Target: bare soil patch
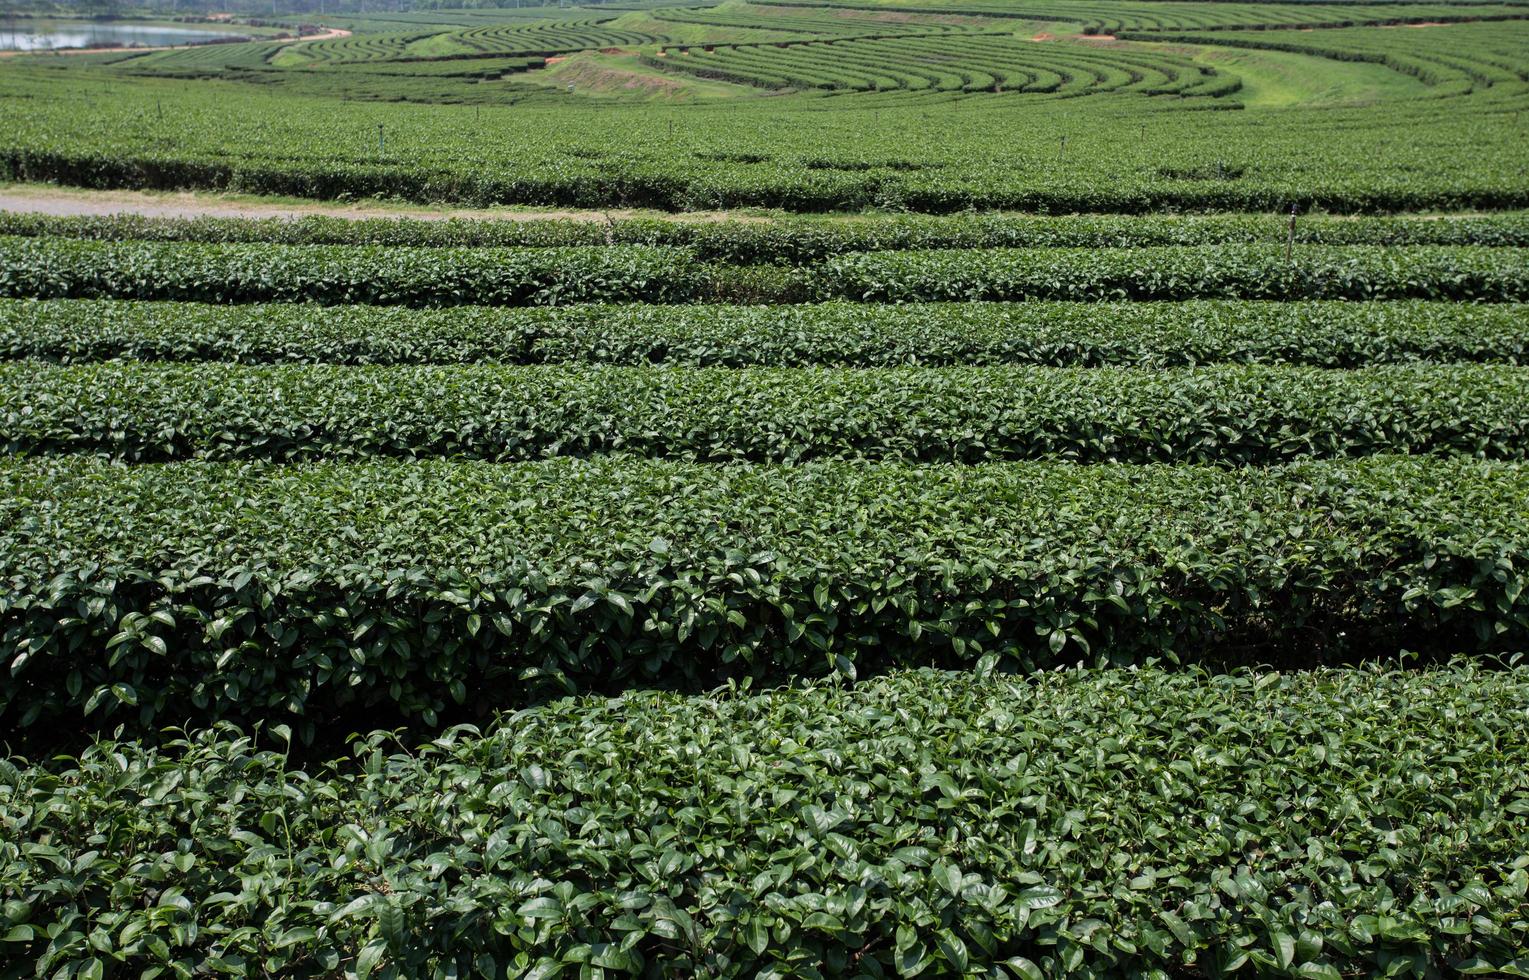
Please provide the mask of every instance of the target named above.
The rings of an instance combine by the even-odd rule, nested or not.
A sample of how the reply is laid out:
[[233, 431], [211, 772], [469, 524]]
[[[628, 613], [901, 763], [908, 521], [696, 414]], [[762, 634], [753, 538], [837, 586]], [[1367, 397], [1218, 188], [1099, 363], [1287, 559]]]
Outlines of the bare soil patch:
[[292, 202], [239, 199], [194, 192], [158, 193], [74, 189], [47, 185], [0, 185], [0, 211], [66, 216], [101, 216], [132, 215], [156, 218], [264, 218], [297, 219], [316, 216], [350, 219], [481, 220], [516, 221], [554, 220], [600, 222], [641, 217], [698, 222], [767, 220], [757, 216], [725, 212], [693, 212], [670, 214], [625, 209], [601, 210], [553, 209], [491, 209], [407, 207], [399, 208], [330, 202]]
[[332, 39], [343, 37], [351, 36], [352, 31], [336, 28], [331, 28], [319, 34], [310, 35], [302, 38], [292, 40], [293, 44]]
[[586, 91], [631, 93], [645, 95], [679, 96], [689, 91], [689, 83], [683, 80], [664, 77], [658, 74], [627, 70], [617, 66], [579, 59], [569, 63], [559, 71], [557, 78], [560, 83], [572, 83]]

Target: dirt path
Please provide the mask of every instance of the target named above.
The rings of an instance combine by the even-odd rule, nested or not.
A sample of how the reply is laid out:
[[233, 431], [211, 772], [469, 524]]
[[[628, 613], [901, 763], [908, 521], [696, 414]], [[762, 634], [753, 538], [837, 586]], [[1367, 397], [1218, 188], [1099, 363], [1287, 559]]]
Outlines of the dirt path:
[[324, 32], [292, 40], [291, 44], [307, 43], [313, 41], [326, 40], [351, 36], [352, 31], [336, 28], [331, 28]]
[[[480, 209], [404, 204], [354, 204], [194, 192], [95, 191], [44, 184], [0, 184], [0, 211], [59, 216], [91, 216], [104, 217], [126, 215], [168, 219], [233, 218], [297, 219], [316, 216], [355, 220], [370, 219], [538, 221], [547, 220], [601, 222], [639, 218], [680, 222], [714, 222], [767, 223], [785, 216], [767, 212], [747, 211], [712, 211], [675, 213], [632, 209], [589, 210], [530, 208], [496, 208]], [[1415, 213], [1408, 217], [1443, 220], [1480, 216], [1479, 212]], [[876, 222], [880, 216], [851, 214], [824, 217], [825, 222]], [[1011, 217], [1040, 217], [1035, 214], [994, 212]], [[1347, 217], [1332, 214], [1329, 219]]]
[[639, 217], [698, 222], [729, 220], [765, 220], [748, 214], [720, 212], [690, 212], [678, 214], [632, 210], [504, 209], [431, 208], [423, 206], [376, 206], [258, 199], [194, 192], [160, 193], [74, 189], [43, 184], [0, 184], [0, 211], [66, 216], [98, 216], [131, 215], [159, 218], [298, 218], [320, 216], [350, 219], [376, 219], [407, 218], [421, 220], [479, 219], [513, 221], [552, 220], [601, 222]]

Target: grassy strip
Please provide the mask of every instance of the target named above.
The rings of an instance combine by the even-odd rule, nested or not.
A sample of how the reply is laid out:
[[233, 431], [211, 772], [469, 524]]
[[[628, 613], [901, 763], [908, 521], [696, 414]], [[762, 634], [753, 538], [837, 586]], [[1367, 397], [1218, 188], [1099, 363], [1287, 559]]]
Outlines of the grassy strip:
[[1166, 366], [1219, 363], [1295, 364], [1330, 367], [1416, 362], [1529, 363], [1529, 306], [1443, 303], [1264, 302], [940, 304], [889, 306], [841, 303], [784, 307], [599, 305], [527, 309], [460, 307], [439, 310], [266, 304], [233, 307], [192, 303], [83, 300], [0, 300], [0, 358], [33, 358], [72, 362], [108, 360], [358, 364], [670, 364], [690, 366], [804, 366], [889, 367], [900, 365]]
[[1517, 975], [1529, 968], [1529, 741], [1521, 737], [1529, 671], [1482, 672], [1462, 663], [1443, 670], [1214, 675], [1156, 670], [1059, 672], [1021, 680], [919, 671], [859, 685], [691, 698], [640, 693], [612, 701], [569, 700], [517, 715], [484, 736], [462, 729], [408, 749], [379, 734], [356, 743], [354, 756], [307, 774], [233, 730], [203, 733], [160, 749], [113, 741], [44, 765], [0, 762], [0, 881], [9, 954], [42, 970], [92, 975], [168, 967], [185, 976], [245, 964], [272, 975], [555, 976], [589, 965], [615, 973], [725, 976], [796, 975], [1214, 976]]
[[368, 303], [416, 306], [493, 305], [555, 305], [573, 302], [639, 300], [658, 303], [713, 301], [790, 302], [808, 298], [899, 301], [1003, 299], [1445, 299], [1508, 302], [1529, 299], [1529, 270], [1517, 249], [1435, 246], [1300, 246], [1288, 262], [1281, 247], [1233, 245], [1102, 249], [1004, 249], [855, 253], [798, 270], [700, 263], [687, 248], [629, 245], [562, 248], [439, 248], [108, 241], [0, 236], [0, 297], [164, 299], [218, 302], [311, 301], [332, 304]]
[[1306, 246], [1295, 249], [1289, 261], [1278, 247], [1229, 245], [1213, 248], [1174, 247], [1102, 250], [1036, 249], [947, 250], [863, 253], [829, 259], [813, 272], [812, 285], [819, 295], [869, 301], [1001, 300], [1006, 299], [1181, 299], [1200, 298], [1376, 300], [1414, 298], [1512, 302], [1529, 298], [1529, 269], [1520, 250], [1434, 247], [1401, 248]]
[[193, 463], [132, 468], [74, 456], [0, 462], [0, 632], [12, 660], [0, 686], [0, 718], [19, 728], [150, 726], [195, 717], [330, 719], [415, 716], [430, 724], [446, 712], [476, 716], [568, 684], [611, 690], [635, 684], [709, 685], [731, 675], [765, 678], [991, 660], [1032, 668], [1092, 659], [1309, 662], [1395, 651], [1515, 650], [1529, 645], [1529, 468], [1470, 460], [1381, 457], [1262, 470], [1037, 464], [970, 467], [845, 464], [723, 467], [601, 458], [504, 465], [461, 462], [274, 465]]
[[305, 459], [376, 455], [469, 457], [501, 461], [608, 453], [712, 461], [796, 462], [813, 459], [891, 459], [954, 462], [1055, 458], [1084, 462], [1186, 462], [1264, 464], [1297, 458], [1433, 452], [1518, 460], [1529, 456], [1529, 368], [1494, 365], [1399, 365], [1340, 371], [1301, 367], [1224, 365], [1173, 369], [1005, 367], [822, 369], [453, 365], [449, 366], [371, 366], [100, 363], [71, 365], [17, 361], [0, 363], [0, 448], [13, 453], [90, 452], [135, 462], [183, 459]]
[[[1268, 214], [1180, 216], [895, 215], [818, 219], [784, 215], [762, 220], [715, 222], [659, 220], [639, 218], [589, 222], [558, 220], [424, 220], [405, 217], [356, 220], [321, 216], [286, 219], [107, 217], [0, 213], [0, 235], [49, 236], [104, 240], [462, 247], [633, 244], [691, 247], [704, 260], [741, 264], [814, 262], [847, 252], [904, 249], [1022, 247], [1111, 247], [1285, 242], [1290, 230], [1289, 216]], [[1529, 213], [1509, 213], [1445, 218], [1300, 216], [1295, 223], [1295, 241], [1305, 244], [1350, 245], [1440, 245], [1529, 246]]]

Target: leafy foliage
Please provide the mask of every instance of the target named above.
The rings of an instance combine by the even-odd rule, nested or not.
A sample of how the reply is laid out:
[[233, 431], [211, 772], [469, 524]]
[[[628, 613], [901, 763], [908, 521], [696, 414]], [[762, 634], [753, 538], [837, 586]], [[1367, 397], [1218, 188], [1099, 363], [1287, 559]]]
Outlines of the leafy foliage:
[[[62, 216], [0, 212], [0, 234], [114, 240], [183, 241], [241, 243], [487, 247], [543, 247], [616, 244], [669, 245], [691, 247], [701, 259], [718, 262], [797, 264], [816, 262], [843, 252], [951, 248], [1038, 247], [1129, 247], [1133, 246], [1280, 243], [1289, 234], [1288, 217], [1277, 215], [1034, 215], [964, 214], [959, 217], [909, 214], [817, 217], [777, 215], [768, 220], [715, 222], [610, 217], [607, 221], [354, 219], [308, 216], [296, 219], [154, 218], [126, 214], [109, 217]], [[1451, 215], [1442, 217], [1301, 215], [1293, 232], [1297, 243], [1335, 245], [1436, 245], [1529, 246], [1529, 213], [1517, 212], [1493, 215]]]
[[[778, 11], [690, 11], [680, 22], [644, 20], [635, 33], [655, 38], [699, 33], [695, 43], [650, 43], [618, 71], [680, 95], [662, 101], [614, 87], [571, 93], [536, 69], [495, 81], [367, 72], [385, 64], [410, 70], [443, 62], [386, 60], [475, 54], [454, 25], [371, 21], [378, 34], [332, 42], [361, 60], [327, 66], [291, 47], [267, 64], [264, 44], [228, 52], [226, 64], [182, 66], [149, 54], [102, 66], [40, 58], [16, 59], [0, 77], [0, 97], [11, 110], [0, 149], [0, 176], [98, 187], [209, 188], [326, 198], [386, 196], [420, 201], [688, 209], [759, 206], [807, 212], [883, 208], [945, 213], [1000, 209], [1057, 213], [1325, 209], [1346, 212], [1525, 208], [1521, 128], [1509, 121], [1523, 104], [1529, 27], [1513, 19], [1409, 31], [1337, 24], [1523, 17], [1519, 5], [1066, 3], [1044, 5], [896, 4], [897, 9]], [[1066, 35], [1112, 29], [1136, 30], [1148, 44], [1095, 42]], [[1294, 106], [1259, 104], [1270, 62]], [[781, 93], [697, 80], [718, 74], [796, 89]], [[1047, 18], [1058, 39], [1040, 44], [1018, 16]], [[163, 70], [226, 79], [213, 87], [146, 75]], [[548, 44], [494, 45], [498, 51], [546, 50]], [[1261, 48], [1239, 65], [1236, 48]]]
[[190, 303], [74, 300], [0, 300], [0, 359], [191, 361], [341, 364], [658, 364], [728, 367], [1034, 365], [1071, 366], [1131, 365], [1164, 366], [1224, 363], [1300, 364], [1333, 368], [1410, 362], [1476, 362], [1529, 364], [1529, 307], [1513, 304], [1192, 301], [1179, 303], [998, 303], [878, 305], [839, 303], [780, 307], [730, 306], [577, 305], [555, 308], [460, 308], [409, 310], [391, 307], [253, 304], [233, 307]]
[[602, 458], [505, 465], [446, 462], [286, 466], [210, 464], [124, 467], [73, 456], [0, 464], [0, 635], [12, 658], [0, 686], [0, 715], [16, 726], [154, 726], [193, 717], [338, 719], [413, 716], [431, 724], [446, 712], [484, 713], [570, 684], [612, 690], [649, 682], [695, 688], [732, 675], [773, 678], [911, 665], [999, 662], [1030, 668], [1100, 659], [1123, 664], [1157, 656], [1210, 664], [1263, 659], [1295, 664], [1409, 649], [1432, 652], [1513, 651], [1529, 643], [1529, 468], [1460, 459], [1376, 458], [1260, 470], [1043, 464], [891, 466], [861, 463], [724, 467]]
[[[0, 761], [0, 978], [730, 976], [1222, 977], [1529, 976], [1529, 671], [1529, 399], [1526, 214], [1343, 218], [1320, 214], [1529, 206], [1518, 115], [1529, 87], [1529, 5], [1204, 3], [786, 0], [780, 5], [622, 0], [619, 11], [367, 13], [351, 38], [95, 57], [6, 59], [0, 176], [106, 187], [209, 187], [313, 197], [840, 212], [719, 222], [605, 215], [603, 223], [0, 218], [0, 724], [13, 757]], [[322, 765], [346, 732], [389, 725], [410, 733], [358, 736], [350, 757]]]
[[427, 305], [483, 304], [514, 305], [643, 299], [658, 303], [697, 299], [705, 283], [686, 251], [659, 247], [508, 249], [405, 249], [370, 246], [295, 246], [114, 242], [0, 237], [0, 295], [35, 298], [89, 296], [229, 302], [260, 300]]
[[10, 452], [89, 452], [134, 461], [259, 458], [292, 459], [359, 455], [460, 456], [500, 460], [607, 453], [703, 460], [798, 461], [820, 458], [902, 459], [965, 462], [1054, 457], [1080, 461], [1269, 463], [1298, 457], [1431, 452], [1520, 459], [1529, 454], [1529, 368], [1492, 365], [1400, 365], [1340, 371], [1284, 366], [1217, 366], [1173, 369], [1006, 367], [906, 368], [853, 370], [632, 367], [372, 366], [101, 363], [63, 366], [17, 361], [0, 364], [0, 446]]
[[1038, 45], [1001, 28], [977, 32], [930, 32], [927, 27], [911, 35], [905, 25], [900, 33], [878, 32], [852, 38], [807, 38], [799, 40], [670, 48], [665, 58], [647, 56], [643, 62], [656, 68], [769, 89], [818, 89], [845, 92], [970, 93], [978, 92], [1040, 94], [1070, 97], [1131, 92], [1150, 97], [1225, 99], [1241, 90], [1240, 78], [1160, 49], [1101, 50], [1085, 45]]
[[1132, 299], [1171, 300], [1204, 297], [1263, 299], [1401, 299], [1405, 298], [1512, 301], [1529, 298], [1529, 272], [1518, 249], [1419, 247], [1402, 248], [1307, 246], [1296, 249], [1290, 261], [1278, 247], [1225, 245], [1218, 247], [1164, 247], [1098, 250], [1034, 249], [942, 250], [853, 254], [827, 260], [815, 272], [814, 283], [820, 296], [891, 302], [957, 300], [1052, 299]]
[[1156, 670], [1065, 671], [1020, 679], [927, 673], [903, 674], [860, 685], [688, 698], [657, 694], [562, 702], [507, 718], [486, 736], [458, 728], [415, 748], [375, 735], [356, 744], [354, 756], [308, 774], [231, 729], [158, 748], [104, 741], [76, 759], [0, 765], [0, 886], [9, 955], [46, 973], [87, 976], [134, 971], [385, 977], [648, 975], [1135, 977], [1177, 975], [1303, 977], [1521, 975], [1529, 942], [1529, 742], [1521, 737], [1529, 674], [1458, 666], [1442, 670], [1210, 675]]
[[807, 295], [863, 301], [1181, 299], [1203, 298], [1384, 300], [1417, 298], [1511, 302], [1529, 299], [1529, 274], [1516, 249], [1461, 246], [1302, 246], [1288, 262], [1283, 248], [1251, 245], [895, 251], [848, 254], [790, 272], [771, 268], [698, 263], [687, 248], [633, 245], [549, 248], [454, 248], [119, 241], [0, 236], [0, 296], [40, 298], [92, 297], [230, 302], [301, 301], [439, 306], [460, 305], [554, 305], [572, 302], [637, 300], [659, 303], [742, 298], [751, 301], [790, 301]]

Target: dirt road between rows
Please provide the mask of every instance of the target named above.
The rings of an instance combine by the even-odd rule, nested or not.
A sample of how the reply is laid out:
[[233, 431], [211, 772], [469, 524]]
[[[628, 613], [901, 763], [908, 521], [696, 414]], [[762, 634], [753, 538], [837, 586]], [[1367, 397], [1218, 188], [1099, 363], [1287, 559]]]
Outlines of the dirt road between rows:
[[326, 202], [267, 201], [194, 192], [165, 193], [85, 190], [38, 184], [0, 185], [0, 211], [66, 216], [99, 216], [132, 215], [155, 218], [275, 218], [296, 219], [319, 216], [349, 219], [389, 219], [444, 220], [459, 219], [521, 221], [550, 220], [602, 222], [640, 217], [693, 222], [766, 220], [757, 216], [724, 212], [688, 212], [676, 214], [638, 210], [502, 209], [430, 208], [423, 206], [388, 207]]
[[[61, 216], [106, 217], [123, 215], [173, 219], [217, 218], [296, 219], [322, 217], [356, 220], [370, 219], [532, 221], [567, 221], [606, 222], [638, 218], [693, 223], [733, 222], [766, 223], [786, 217], [776, 213], [752, 211], [705, 211], [676, 213], [633, 209], [584, 210], [510, 207], [481, 209], [407, 204], [376, 204], [274, 199], [203, 192], [153, 192], [79, 189], [47, 184], [0, 184], [0, 212]], [[1441, 220], [1463, 219], [1480, 216], [1480, 212], [1410, 213], [1412, 219]], [[824, 220], [852, 222], [874, 222], [886, 216], [844, 213]], [[1021, 212], [991, 212], [990, 216], [1041, 218], [1045, 216]], [[1329, 215], [1328, 220], [1359, 216]]]
[[292, 40], [291, 44], [306, 43], [313, 41], [326, 40], [351, 36], [352, 31], [336, 28], [331, 28], [321, 33], [306, 36]]

